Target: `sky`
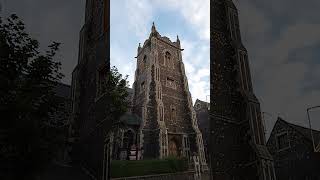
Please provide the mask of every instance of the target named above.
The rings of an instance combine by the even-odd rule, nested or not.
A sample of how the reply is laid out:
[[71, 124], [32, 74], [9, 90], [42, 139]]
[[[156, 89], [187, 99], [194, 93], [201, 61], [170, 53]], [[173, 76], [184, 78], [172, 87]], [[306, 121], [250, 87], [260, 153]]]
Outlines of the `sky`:
[[[318, 11], [320, 7], [320, 0], [312, 0], [304, 1], [298, 0], [235, 0], [239, 13], [241, 34], [243, 43], [248, 52], [254, 91], [261, 104], [261, 110], [272, 115], [265, 115], [267, 134], [269, 134], [276, 119], [279, 115], [289, 122], [304, 126], [308, 125], [306, 110], [309, 106], [320, 105], [320, 17]], [[183, 50], [183, 58], [186, 68], [189, 86], [193, 99], [198, 98], [204, 100], [209, 93], [208, 89], [209, 65], [209, 48], [208, 44], [209, 34], [209, 4], [207, 0], [111, 0], [111, 64], [117, 65], [120, 72], [129, 75], [130, 84], [133, 82], [133, 74], [135, 67], [135, 58], [138, 42], [143, 43], [150, 33], [153, 20], [161, 36], [167, 36], [174, 41], [179, 34]], [[62, 72], [66, 75], [62, 82], [71, 84], [71, 73], [77, 62], [78, 50], [79, 32], [84, 22], [84, 12], [85, 0], [0, 0], [2, 7], [2, 14], [15, 13], [25, 21], [28, 31], [31, 35], [39, 40], [42, 47], [46, 47], [50, 41], [58, 41], [63, 43], [58, 57], [62, 62]], [[320, 108], [310, 113], [312, 128], [320, 129]]]
[[152, 22], [154, 22], [157, 30], [161, 35], [169, 37], [172, 41], [176, 41], [178, 35], [181, 42], [182, 56], [186, 71], [189, 87], [193, 101], [199, 99], [204, 101], [209, 100], [210, 90], [210, 40], [210, 33], [209, 0], [200, 0], [196, 3], [192, 0], [186, 0], [184, 4], [174, 0], [111, 0], [111, 13], [110, 34], [111, 38], [110, 45], [111, 66], [116, 66], [122, 74], [128, 74], [130, 87], [134, 81], [134, 75], [136, 67], [136, 58], [138, 45], [140, 42], [143, 46], [144, 41], [148, 38], [151, 31]]

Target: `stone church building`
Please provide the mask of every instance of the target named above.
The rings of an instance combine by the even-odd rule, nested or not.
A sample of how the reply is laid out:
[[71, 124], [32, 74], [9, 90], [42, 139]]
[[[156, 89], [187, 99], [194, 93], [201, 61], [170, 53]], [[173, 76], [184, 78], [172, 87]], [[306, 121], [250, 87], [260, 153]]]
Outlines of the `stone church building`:
[[275, 180], [274, 165], [273, 159], [266, 146], [266, 140], [264, 130], [259, 101], [254, 93], [249, 65], [248, 53], [241, 40], [238, 12], [236, 7], [231, 0], [213, 0], [211, 4], [212, 8], [210, 12], [211, 38], [210, 46], [211, 48], [211, 60], [210, 65], [211, 71], [210, 78], [211, 82], [210, 111], [210, 125], [209, 158], [212, 166], [211, 168], [214, 179], [225, 180]]
[[[133, 85], [131, 112], [124, 115], [127, 119], [131, 119], [125, 130], [119, 134], [122, 138], [120, 145], [122, 149], [129, 148], [128, 144], [128, 140], [141, 151], [141, 158], [165, 158], [170, 156], [179, 157], [186, 157], [190, 159], [193, 155], [198, 155], [203, 168], [207, 167], [202, 137], [202, 135], [198, 127], [196, 113], [193, 107], [192, 102], [191, 95], [189, 91], [187, 79], [182, 58], [182, 51], [179, 38], [174, 42], [158, 33], [153, 23], [149, 38], [144, 42], [143, 46], [139, 45], [137, 52], [137, 64], [135, 74], [135, 81]], [[136, 122], [139, 122], [139, 128], [136, 128]], [[133, 137], [128, 136], [129, 133]]]

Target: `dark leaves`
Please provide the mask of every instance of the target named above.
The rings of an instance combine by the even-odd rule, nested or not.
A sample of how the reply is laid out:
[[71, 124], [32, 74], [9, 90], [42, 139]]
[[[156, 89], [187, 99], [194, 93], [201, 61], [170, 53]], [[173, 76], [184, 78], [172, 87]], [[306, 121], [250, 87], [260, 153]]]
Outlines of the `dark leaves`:
[[[46, 140], [44, 124], [49, 118], [50, 113], [57, 110], [58, 103], [53, 89], [64, 75], [60, 73], [61, 63], [54, 61], [54, 57], [59, 48], [60, 43], [54, 42], [48, 47], [49, 49], [45, 55], [39, 53], [39, 42], [31, 37], [25, 30], [25, 26], [23, 22], [19, 20], [18, 16], [13, 14], [4, 21], [0, 21], [0, 111], [1, 115], [0, 128], [9, 130], [7, 142], [14, 147], [17, 161], [17, 164], [13, 163], [13, 167], [22, 169], [28, 167], [31, 173], [42, 164], [48, 161], [52, 156], [52, 145]], [[27, 177], [28, 173], [23, 175]]]

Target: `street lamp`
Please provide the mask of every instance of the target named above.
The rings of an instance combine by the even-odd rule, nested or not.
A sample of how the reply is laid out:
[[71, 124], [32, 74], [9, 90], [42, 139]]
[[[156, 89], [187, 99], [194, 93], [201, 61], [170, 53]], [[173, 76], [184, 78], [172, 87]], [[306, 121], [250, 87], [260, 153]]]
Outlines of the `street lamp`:
[[313, 134], [311, 127], [311, 123], [310, 119], [309, 110], [317, 108], [320, 108], [320, 106], [315, 106], [307, 108], [307, 113], [309, 124], [311, 136], [313, 145], [314, 153], [316, 151], [314, 139]]

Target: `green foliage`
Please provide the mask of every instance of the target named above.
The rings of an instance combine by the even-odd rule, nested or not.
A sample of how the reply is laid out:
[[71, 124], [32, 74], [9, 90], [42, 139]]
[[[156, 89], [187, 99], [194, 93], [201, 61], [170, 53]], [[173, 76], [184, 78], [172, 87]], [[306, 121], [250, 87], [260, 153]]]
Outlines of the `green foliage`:
[[115, 178], [120, 177], [140, 176], [156, 174], [173, 173], [178, 172], [187, 171], [188, 169], [187, 161], [185, 159], [169, 158], [165, 158], [167, 159], [152, 159], [148, 160], [128, 161], [112, 161], [111, 164], [111, 177]]
[[107, 76], [107, 88], [108, 97], [110, 98], [108, 102], [110, 102], [109, 105], [110, 107], [108, 108], [110, 117], [112, 119], [119, 119], [121, 115], [123, 115], [127, 110], [129, 102], [126, 100], [128, 95], [128, 91], [127, 90], [128, 86], [127, 75], [124, 77], [120, 74], [115, 66], [113, 66]]
[[32, 173], [34, 169], [41, 167], [46, 162], [50, 159], [52, 150], [48, 144], [44, 143], [43, 134], [43, 127], [45, 127], [45, 120], [49, 120], [49, 114], [58, 110], [58, 100], [53, 89], [63, 76], [60, 72], [61, 63], [54, 61], [54, 57], [59, 48], [60, 43], [54, 42], [48, 46], [48, 50], [43, 54], [39, 52], [39, 42], [35, 39], [31, 38], [25, 29], [24, 23], [14, 14], [4, 21], [0, 18], [0, 112], [2, 117], [0, 123], [0, 130], [7, 130], [8, 141], [15, 151], [15, 158], [10, 160], [14, 165], [15, 170], [21, 170], [20, 173], [24, 175], [26, 180], [28, 176], [27, 172]]

